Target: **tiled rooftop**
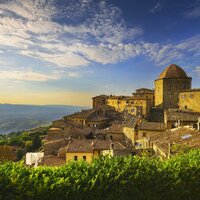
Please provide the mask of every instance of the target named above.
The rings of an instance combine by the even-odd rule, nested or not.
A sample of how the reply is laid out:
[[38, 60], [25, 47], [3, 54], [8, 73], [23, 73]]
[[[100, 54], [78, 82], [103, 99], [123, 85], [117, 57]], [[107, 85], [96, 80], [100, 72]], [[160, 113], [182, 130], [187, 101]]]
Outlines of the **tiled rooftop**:
[[68, 146], [66, 148], [66, 152], [93, 152], [93, 150], [109, 150], [110, 148], [111, 143], [114, 144], [114, 150], [123, 150], [127, 148], [119, 142], [107, 140], [103, 140], [89, 139], [74, 139], [70, 141], [69, 140]]
[[176, 110], [172, 109], [174, 110], [168, 110], [166, 114], [167, 116], [167, 120], [170, 121], [175, 121], [179, 120], [184, 121], [198, 121], [199, 116], [200, 118], [200, 113], [198, 112], [181, 111], [179, 111], [175, 109]]
[[138, 130], [149, 130], [162, 131], [166, 130], [165, 125], [164, 123], [156, 122], [150, 122], [142, 121], [138, 126]]
[[159, 147], [163, 151], [166, 153], [168, 152], [168, 146], [170, 142], [173, 145], [178, 144], [176, 145], [181, 145], [182, 147], [199, 148], [200, 146], [200, 131], [195, 130], [195, 129], [183, 127], [179, 127], [179, 128], [174, 129], [163, 132], [161, 136], [160, 137], [152, 138], [151, 139], [155, 145]]

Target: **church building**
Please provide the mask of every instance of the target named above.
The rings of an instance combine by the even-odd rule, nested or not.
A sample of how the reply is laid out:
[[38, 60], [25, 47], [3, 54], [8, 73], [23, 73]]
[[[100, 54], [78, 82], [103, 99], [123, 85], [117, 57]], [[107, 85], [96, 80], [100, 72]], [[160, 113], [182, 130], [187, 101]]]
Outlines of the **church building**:
[[184, 70], [180, 67], [174, 64], [172, 64], [165, 68], [164, 70], [160, 75], [156, 81], [155, 79], [155, 106], [163, 109], [178, 108], [179, 97], [179, 93], [184, 90], [191, 89], [191, 84], [192, 78], [187, 76], [187, 75]]

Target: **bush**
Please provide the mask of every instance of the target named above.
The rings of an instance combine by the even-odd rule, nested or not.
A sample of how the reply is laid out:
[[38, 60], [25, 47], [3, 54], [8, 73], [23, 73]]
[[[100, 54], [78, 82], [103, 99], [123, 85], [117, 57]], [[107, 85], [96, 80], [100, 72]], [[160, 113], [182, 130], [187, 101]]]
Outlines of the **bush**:
[[162, 161], [158, 159], [145, 157], [120, 157], [110, 158], [104, 157], [94, 160], [90, 165], [83, 161], [79, 162], [71, 162], [68, 164], [61, 167], [48, 167], [28, 168], [22, 163], [15, 163], [11, 162], [2, 164], [0, 166], [0, 199], [9, 200], [33, 199], [48, 200], [77, 199], [100, 200], [104, 199], [137, 200], [166, 200], [170, 199], [174, 200], [195, 199], [200, 199], [200, 150], [193, 150], [186, 154], [176, 156], [166, 161]]

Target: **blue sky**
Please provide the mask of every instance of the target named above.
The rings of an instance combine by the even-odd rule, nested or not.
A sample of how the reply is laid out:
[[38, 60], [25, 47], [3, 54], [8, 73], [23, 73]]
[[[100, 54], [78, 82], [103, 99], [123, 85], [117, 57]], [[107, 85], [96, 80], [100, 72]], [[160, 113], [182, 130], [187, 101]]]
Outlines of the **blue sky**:
[[102, 0], [0, 0], [0, 88], [1, 92], [0, 103], [43, 104], [61, 104], [82, 105], [86, 106], [91, 105], [91, 97], [100, 94], [121, 94], [130, 95], [136, 88], [143, 87], [154, 88], [154, 81], [165, 67], [172, 63], [180, 65], [193, 79], [193, 87], [200, 87], [200, 0]]

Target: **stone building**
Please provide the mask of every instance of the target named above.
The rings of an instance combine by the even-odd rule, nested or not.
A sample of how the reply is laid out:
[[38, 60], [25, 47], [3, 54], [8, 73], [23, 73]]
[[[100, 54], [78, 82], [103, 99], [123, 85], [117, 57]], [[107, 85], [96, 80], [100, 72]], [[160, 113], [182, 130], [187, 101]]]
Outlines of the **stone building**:
[[155, 95], [154, 90], [153, 90], [146, 88], [139, 88], [141, 89], [136, 89], [136, 92], [132, 93], [133, 96], [137, 98], [150, 99], [151, 106], [153, 106], [155, 102]]
[[126, 139], [126, 138], [123, 132], [123, 125], [118, 123], [113, 123], [111, 126], [106, 128], [107, 129], [96, 130], [94, 136], [96, 137], [94, 138], [101, 139], [108, 139], [108, 140], [110, 139], [114, 141], [125, 141]]
[[185, 90], [180, 92], [179, 95], [179, 108], [182, 110], [189, 110], [193, 112], [200, 112], [200, 89], [192, 89], [188, 90]]
[[115, 108], [116, 111], [121, 112], [123, 111], [126, 105], [126, 101], [124, 99], [127, 97], [125, 96], [110, 96], [107, 100], [107, 105], [108, 105]]
[[72, 121], [78, 125], [82, 127], [86, 126], [90, 127], [99, 128], [104, 128], [108, 126], [109, 118], [107, 118], [105, 114], [101, 112], [101, 110], [92, 109], [90, 110], [83, 110], [80, 112], [75, 113], [64, 117], [65, 121]]
[[187, 75], [184, 70], [180, 67], [174, 64], [171, 64], [160, 74], [157, 80], [155, 80], [155, 106], [165, 109], [174, 108], [178, 108], [179, 96], [179, 92], [183, 90], [190, 89], [191, 89], [191, 82], [192, 78], [187, 76]]
[[104, 95], [98, 95], [100, 96], [96, 96], [92, 98], [93, 102], [93, 109], [97, 109], [104, 105], [106, 105], [106, 102], [109, 97], [110, 96]]
[[188, 127], [180, 127], [178, 128], [177, 128], [165, 131], [160, 137], [158, 137], [154, 138], [154, 141], [152, 141], [152, 147], [156, 155], [164, 159], [169, 158], [173, 155], [177, 154], [177, 153], [187, 149], [191, 149], [200, 148], [200, 132], [199, 130]]
[[182, 126], [191, 125], [191, 126], [196, 127], [197, 125], [198, 119], [200, 119], [200, 112], [193, 112], [186, 110], [171, 109], [164, 112], [164, 122], [166, 126], [167, 129], [170, 129]]
[[[151, 107], [153, 106], [153, 93], [149, 93], [148, 91], [148, 96], [146, 91], [145, 93], [141, 92], [137, 92], [135, 96], [110, 96], [107, 100], [107, 104], [110, 106], [114, 107], [116, 111], [120, 112], [124, 112], [124, 113], [133, 115], [134, 116], [142, 116], [146, 118], [149, 115]], [[146, 93], [146, 95], [144, 94]]]
[[127, 114], [130, 114], [134, 116], [140, 116], [146, 118], [149, 116], [150, 110], [152, 106], [151, 101], [151, 99], [147, 99], [144, 97], [133, 97], [135, 96], [124, 99], [126, 100], [126, 106], [124, 110], [125, 110]]
[[131, 155], [132, 151], [132, 148], [128, 147], [125, 145], [117, 141], [103, 140], [99, 140], [87, 139], [89, 140], [79, 139], [81, 140], [75, 139], [77, 140], [70, 140], [68, 144], [65, 149], [66, 155], [66, 161], [67, 163], [71, 161], [84, 160], [89, 163], [95, 158], [97, 158], [100, 156], [107, 156], [105, 155], [112, 156], [118, 156]]

